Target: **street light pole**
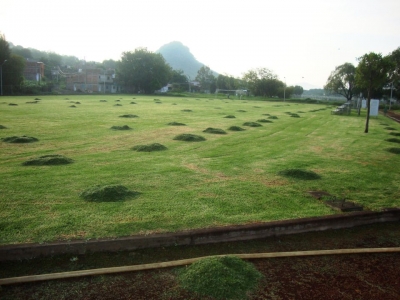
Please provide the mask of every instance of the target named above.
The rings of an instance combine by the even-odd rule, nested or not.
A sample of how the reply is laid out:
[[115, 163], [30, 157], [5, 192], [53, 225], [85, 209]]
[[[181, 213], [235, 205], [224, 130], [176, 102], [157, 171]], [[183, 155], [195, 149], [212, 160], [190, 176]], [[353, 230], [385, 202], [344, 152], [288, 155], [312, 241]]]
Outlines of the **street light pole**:
[[2, 69], [3, 65], [7, 62], [7, 60], [3, 60], [5, 61], [0, 65], [0, 80], [1, 84], [0, 82], [1, 90], [1, 96], [3, 96], [3, 86], [2, 82], [3, 84], [2, 79]]

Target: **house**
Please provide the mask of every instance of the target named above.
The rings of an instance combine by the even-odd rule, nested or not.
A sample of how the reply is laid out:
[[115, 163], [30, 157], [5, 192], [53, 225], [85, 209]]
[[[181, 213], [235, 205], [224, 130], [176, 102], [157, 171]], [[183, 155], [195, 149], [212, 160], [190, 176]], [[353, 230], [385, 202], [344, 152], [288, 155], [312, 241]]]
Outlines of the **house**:
[[105, 70], [97, 68], [85, 68], [80, 70], [76, 73], [68, 75], [66, 79], [66, 89], [73, 91], [92, 93], [94, 92], [99, 93], [116, 93], [120, 91], [119, 87], [115, 81], [115, 70]]
[[23, 74], [25, 80], [40, 82], [44, 76], [44, 72], [45, 66], [43, 62], [41, 62], [31, 59], [27, 58], [29, 59], [26, 59], [26, 63], [25, 68]]

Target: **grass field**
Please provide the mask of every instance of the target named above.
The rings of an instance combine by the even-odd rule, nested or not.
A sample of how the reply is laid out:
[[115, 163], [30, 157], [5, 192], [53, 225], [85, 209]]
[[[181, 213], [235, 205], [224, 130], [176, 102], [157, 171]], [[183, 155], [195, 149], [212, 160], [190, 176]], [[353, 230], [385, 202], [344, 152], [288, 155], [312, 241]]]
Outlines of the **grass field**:
[[[0, 130], [0, 138], [24, 135], [37, 138], [38, 142], [19, 144], [0, 141], [0, 244], [124, 236], [235, 224], [326, 215], [337, 213], [306, 193], [311, 190], [321, 190], [363, 205], [366, 209], [377, 210], [389, 207], [398, 207], [400, 200], [400, 156], [385, 150], [389, 148], [400, 148], [393, 133], [400, 132], [400, 125], [382, 116], [370, 118], [370, 133], [364, 134], [365, 115], [336, 116], [330, 114], [331, 108], [324, 104], [307, 104], [225, 99], [149, 96], [115, 95], [94, 96], [40, 96], [38, 103], [31, 103], [35, 97], [2, 97], [0, 104], [0, 124], [8, 128]], [[79, 194], [93, 185], [120, 184], [137, 193], [134, 197], [114, 202], [87, 202]], [[25, 166], [21, 164], [30, 159], [51, 154], [59, 154], [75, 160], [72, 164], [52, 166]], [[315, 180], [306, 180], [284, 177], [277, 173], [289, 169], [298, 169], [315, 172], [322, 178]], [[166, 151], [148, 152], [135, 152], [132, 146], [159, 143], [167, 147]], [[192, 142], [173, 140], [178, 134], [193, 134], [203, 136], [206, 141]], [[227, 134], [213, 134], [202, 131], [210, 127], [226, 130]], [[264, 118], [273, 122], [258, 122], [262, 127], [243, 126], [244, 122], [255, 122]], [[132, 130], [112, 130], [111, 127], [128, 125]], [[228, 131], [229, 126], [241, 126], [245, 131]], [[186, 126], [171, 126], [169, 122], [181, 122]], [[138, 115], [134, 118], [121, 118], [126, 114]], [[224, 118], [230, 114], [236, 118]]]

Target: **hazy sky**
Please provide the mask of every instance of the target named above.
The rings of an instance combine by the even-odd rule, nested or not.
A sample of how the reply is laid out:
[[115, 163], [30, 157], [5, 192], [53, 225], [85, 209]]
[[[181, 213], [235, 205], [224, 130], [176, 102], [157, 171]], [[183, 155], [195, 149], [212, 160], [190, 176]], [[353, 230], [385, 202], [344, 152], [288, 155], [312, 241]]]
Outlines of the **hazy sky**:
[[146, 47], [151, 51], [156, 51], [163, 45], [173, 41], [181, 41], [197, 59], [219, 73], [241, 77], [243, 73], [253, 68], [265, 67], [270, 69], [289, 85], [301, 84], [306, 89], [315, 87], [322, 88], [331, 72], [337, 66], [346, 62], [357, 64], [356, 58], [372, 51], [386, 55], [400, 46], [400, 0], [302, 0], [249, 0], [245, 1], [229, 0], [203, 0], [199, 1], [181, 0], [112, 0], [71, 0], [67, 1], [51, 0], [0, 0], [0, 30], [12, 44], [64, 54], [101, 62], [105, 59], [119, 59], [123, 51], [132, 51], [138, 47]]

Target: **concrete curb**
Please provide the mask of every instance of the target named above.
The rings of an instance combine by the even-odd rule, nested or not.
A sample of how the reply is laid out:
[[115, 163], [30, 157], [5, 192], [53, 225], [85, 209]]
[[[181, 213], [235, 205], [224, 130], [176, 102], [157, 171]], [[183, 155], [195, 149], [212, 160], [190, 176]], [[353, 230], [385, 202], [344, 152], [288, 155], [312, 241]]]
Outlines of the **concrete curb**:
[[85, 240], [80, 240], [39, 244], [24, 244], [0, 246], [0, 261], [29, 259], [41, 256], [48, 256], [64, 254], [84, 254], [88, 252], [113, 252], [158, 247], [192, 245], [258, 239], [273, 236], [337, 229], [349, 228], [357, 226], [378, 223], [400, 221], [400, 208], [394, 208], [379, 212], [357, 212], [319, 217], [259, 223], [247, 225], [227, 226], [207, 229], [191, 230], [173, 233], [141, 235], [111, 239]]

